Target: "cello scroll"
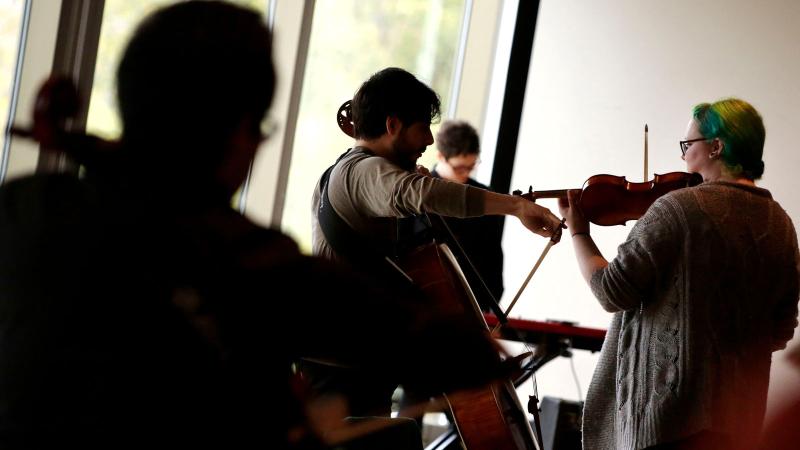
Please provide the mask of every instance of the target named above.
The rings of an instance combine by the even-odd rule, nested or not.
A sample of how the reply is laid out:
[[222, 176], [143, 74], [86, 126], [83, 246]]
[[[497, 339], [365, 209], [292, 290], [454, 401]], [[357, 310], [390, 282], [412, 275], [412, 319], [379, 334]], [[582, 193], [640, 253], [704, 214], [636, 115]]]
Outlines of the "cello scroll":
[[340, 129], [347, 135], [351, 137], [355, 137], [354, 125], [352, 119], [351, 100], [346, 100], [340, 107], [337, 112], [337, 123]]
[[40, 143], [42, 152], [54, 154], [64, 154], [79, 164], [94, 166], [100, 160], [104, 160], [118, 148], [118, 142], [110, 141], [78, 131], [69, 131], [68, 126], [69, 122], [74, 119], [80, 109], [82, 100], [74, 83], [70, 78], [61, 76], [51, 76], [40, 87], [36, 97], [33, 116], [33, 122], [29, 129], [15, 126], [10, 127], [11, 135], [27, 138]]

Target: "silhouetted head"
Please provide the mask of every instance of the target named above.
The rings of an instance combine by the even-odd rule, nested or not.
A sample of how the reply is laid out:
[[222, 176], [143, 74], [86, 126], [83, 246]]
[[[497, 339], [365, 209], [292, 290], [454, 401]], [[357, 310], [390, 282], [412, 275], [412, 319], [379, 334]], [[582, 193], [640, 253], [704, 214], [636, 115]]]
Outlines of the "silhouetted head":
[[[271, 55], [271, 37], [261, 14], [222, 1], [188, 1], [159, 9], [140, 24], [128, 45], [118, 69], [118, 96], [123, 124], [123, 142], [132, 160], [141, 160], [143, 176], [155, 171], [172, 177], [210, 181], [232, 152], [247, 153], [240, 146], [230, 145], [232, 139], [242, 140], [242, 131], [252, 135], [253, 142], [261, 142], [260, 126], [272, 100], [275, 79]], [[234, 157], [248, 159], [247, 154]]]

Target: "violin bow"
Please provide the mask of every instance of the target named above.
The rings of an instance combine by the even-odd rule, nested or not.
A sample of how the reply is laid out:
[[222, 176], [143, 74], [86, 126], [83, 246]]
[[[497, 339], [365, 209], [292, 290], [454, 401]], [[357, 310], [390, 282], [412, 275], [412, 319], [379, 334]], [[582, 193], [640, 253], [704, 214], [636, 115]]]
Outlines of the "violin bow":
[[[510, 304], [504, 312], [505, 316], [508, 316], [520, 297], [522, 293], [526, 288], [535, 273], [552, 247], [554, 245], [560, 241], [566, 218], [561, 220], [561, 226], [556, 229], [536, 262], [524, 281], [518, 290]], [[504, 324], [499, 322], [492, 330], [493, 335]]]
[[643, 181], [647, 182], [648, 178], [648, 126], [649, 125], [645, 124], [644, 131], [644, 172]]

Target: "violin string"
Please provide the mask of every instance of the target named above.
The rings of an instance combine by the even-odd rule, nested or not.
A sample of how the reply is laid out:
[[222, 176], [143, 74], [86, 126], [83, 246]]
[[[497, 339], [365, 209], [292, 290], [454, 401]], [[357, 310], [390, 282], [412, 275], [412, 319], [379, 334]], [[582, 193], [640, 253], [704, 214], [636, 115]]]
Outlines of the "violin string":
[[645, 182], [649, 179], [648, 162], [648, 126], [649, 125], [645, 124], [644, 131], [644, 171], [643, 182]]

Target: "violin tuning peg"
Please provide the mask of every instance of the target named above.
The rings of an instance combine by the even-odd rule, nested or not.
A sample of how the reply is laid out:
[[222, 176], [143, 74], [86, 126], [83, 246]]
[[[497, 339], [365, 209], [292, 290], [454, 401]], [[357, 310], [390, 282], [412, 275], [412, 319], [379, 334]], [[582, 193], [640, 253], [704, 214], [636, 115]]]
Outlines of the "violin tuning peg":
[[516, 195], [517, 196], [522, 195], [522, 191], [520, 190], [514, 190], [512, 193], [512, 195]]
[[529, 191], [527, 192], [532, 193], [533, 193], [532, 185], [529, 185]]

